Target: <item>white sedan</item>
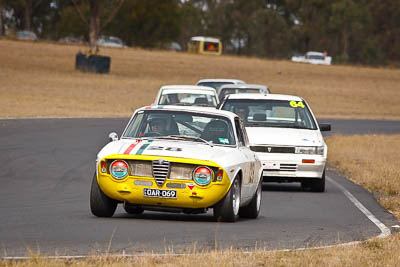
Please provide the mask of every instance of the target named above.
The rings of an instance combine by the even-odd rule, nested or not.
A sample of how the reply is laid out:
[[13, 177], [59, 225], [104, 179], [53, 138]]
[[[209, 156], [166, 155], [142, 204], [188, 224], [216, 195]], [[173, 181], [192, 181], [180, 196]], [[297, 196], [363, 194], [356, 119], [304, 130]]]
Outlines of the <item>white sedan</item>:
[[244, 84], [246, 83], [242, 80], [234, 79], [216, 78], [217, 79], [212, 78], [210, 79], [202, 79], [197, 82], [196, 85], [202, 86], [206, 86], [213, 87], [219, 94], [219, 90], [222, 85], [231, 84]]
[[221, 104], [220, 109], [226, 110], [234, 112], [240, 116], [244, 123], [248, 134], [252, 150], [256, 152], [262, 162], [263, 174], [263, 178], [264, 182], [300, 182], [303, 188], [311, 188], [312, 191], [321, 192], [325, 191], [325, 169], [327, 157], [327, 146], [320, 131], [330, 131], [331, 127], [330, 124], [318, 124], [308, 104], [303, 98], [296, 96], [273, 94], [262, 95], [260, 94], [236, 94], [227, 96]]
[[127, 213], [138, 214], [146, 210], [192, 213], [203, 213], [212, 207], [216, 221], [235, 222], [239, 217], [256, 218], [260, 211], [262, 187], [262, 175], [261, 164], [256, 153], [250, 149], [245, 129], [237, 115], [230, 112], [193, 107], [165, 106], [148, 106], [136, 110], [120, 138], [114, 133], [109, 134], [110, 142], [97, 154], [96, 169], [93, 179], [90, 200], [91, 211], [97, 217], [112, 217], [118, 204], [122, 202]]
[[211, 87], [204, 86], [184, 85], [167, 85], [161, 87], [154, 101], [154, 105], [170, 105], [191, 106], [195, 106], [210, 107], [215, 108], [219, 102], [217, 94], [215, 89]]

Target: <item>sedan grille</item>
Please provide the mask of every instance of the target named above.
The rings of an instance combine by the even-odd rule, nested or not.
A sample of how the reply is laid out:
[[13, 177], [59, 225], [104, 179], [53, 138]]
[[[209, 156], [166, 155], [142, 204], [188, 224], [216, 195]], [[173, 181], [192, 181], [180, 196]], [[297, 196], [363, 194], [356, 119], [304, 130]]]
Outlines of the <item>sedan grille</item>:
[[152, 167], [153, 177], [154, 177], [157, 184], [157, 185], [161, 186], [165, 183], [166, 179], [169, 174], [170, 166], [170, 162], [162, 159], [157, 159], [159, 160], [153, 160], [152, 163]]
[[297, 170], [297, 164], [285, 164], [281, 163], [280, 166], [280, 171], [291, 171], [293, 172]]
[[283, 146], [251, 146], [250, 149], [255, 152], [268, 153], [290, 153], [294, 154], [295, 152], [295, 147]]

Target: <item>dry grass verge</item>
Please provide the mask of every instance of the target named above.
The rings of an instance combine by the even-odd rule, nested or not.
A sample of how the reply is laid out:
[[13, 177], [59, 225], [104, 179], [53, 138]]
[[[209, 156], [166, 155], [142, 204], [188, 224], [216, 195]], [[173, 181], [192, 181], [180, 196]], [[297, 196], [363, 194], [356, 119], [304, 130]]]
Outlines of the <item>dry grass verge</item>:
[[129, 117], [135, 108], [152, 103], [160, 86], [167, 84], [193, 84], [202, 78], [235, 78], [242, 79], [250, 83], [257, 83], [269, 85], [273, 93], [293, 94], [304, 97], [309, 103], [318, 117], [400, 119], [400, 106], [397, 102], [400, 97], [400, 69], [373, 68], [349, 66], [320, 66], [282, 61], [230, 56], [206, 56], [166, 51], [151, 51], [132, 48], [123, 49], [101, 48], [101, 55], [111, 56], [111, 73], [103, 75], [84, 73], [74, 70], [76, 52], [88, 49], [81, 46], [36, 42], [25, 42], [0, 39], [0, 117]]
[[357, 135], [355, 136], [334, 136], [327, 138], [329, 162], [339, 168], [342, 172], [346, 173], [350, 180], [368, 189], [386, 209], [392, 212], [396, 217], [400, 219], [400, 159], [399, 155], [400, 147], [400, 135]]
[[139, 266], [143, 267], [152, 266], [204, 266], [208, 267], [219, 266], [324, 266], [377, 266], [381, 267], [388, 266], [397, 266], [400, 261], [400, 253], [398, 253], [400, 246], [400, 235], [398, 234], [385, 239], [368, 241], [358, 245], [343, 246], [329, 249], [314, 249], [298, 251], [282, 252], [275, 252], [259, 251], [252, 253], [234, 250], [217, 251], [208, 253], [192, 253], [188, 255], [176, 256], [171, 255], [159, 256], [149, 254], [140, 256], [130, 257], [100, 256], [92, 256], [86, 259], [78, 260], [66, 259], [49, 260], [37, 255], [26, 261], [0, 261], [0, 266], [14, 267], [15, 266], [35, 267], [40, 266], [52, 266], [56, 267], [73, 266], [82, 266], [86, 267], [97, 266], [117, 267], [124, 266]]

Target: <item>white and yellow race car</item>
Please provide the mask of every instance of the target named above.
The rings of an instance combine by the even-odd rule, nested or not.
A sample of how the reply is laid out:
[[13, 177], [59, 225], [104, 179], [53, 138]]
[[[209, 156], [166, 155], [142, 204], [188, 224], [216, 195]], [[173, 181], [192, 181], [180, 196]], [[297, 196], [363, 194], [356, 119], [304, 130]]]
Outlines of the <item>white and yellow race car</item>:
[[245, 129], [238, 116], [231, 112], [193, 107], [167, 106], [148, 106], [136, 110], [120, 138], [114, 133], [109, 134], [110, 142], [97, 154], [96, 169], [92, 184], [90, 200], [91, 210], [96, 217], [112, 217], [119, 202], [123, 203], [126, 213], [139, 214], [146, 210], [192, 213], [203, 213], [212, 207], [216, 220], [221, 221], [235, 222], [239, 217], [256, 218], [260, 211], [262, 187], [262, 173], [261, 164], [255, 152], [251, 151]]

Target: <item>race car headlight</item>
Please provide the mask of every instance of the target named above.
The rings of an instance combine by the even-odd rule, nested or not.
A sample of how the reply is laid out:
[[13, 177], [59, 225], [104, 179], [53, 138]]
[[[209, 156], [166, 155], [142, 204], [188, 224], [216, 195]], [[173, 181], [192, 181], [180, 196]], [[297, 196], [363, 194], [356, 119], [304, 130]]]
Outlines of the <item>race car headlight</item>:
[[298, 154], [321, 155], [325, 154], [324, 153], [324, 146], [311, 147], [307, 146], [297, 146], [295, 149], [295, 153]]
[[128, 166], [127, 162], [126, 162], [122, 160], [116, 160], [112, 162], [110, 166], [110, 172], [113, 178], [114, 177], [116, 179], [121, 179], [125, 178], [128, 174], [129, 170], [129, 166]]
[[207, 185], [211, 182], [213, 175], [213, 173], [211, 169], [207, 167], [203, 166], [200, 166], [195, 169], [193, 173], [193, 180], [199, 185], [203, 186]]

